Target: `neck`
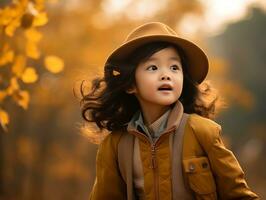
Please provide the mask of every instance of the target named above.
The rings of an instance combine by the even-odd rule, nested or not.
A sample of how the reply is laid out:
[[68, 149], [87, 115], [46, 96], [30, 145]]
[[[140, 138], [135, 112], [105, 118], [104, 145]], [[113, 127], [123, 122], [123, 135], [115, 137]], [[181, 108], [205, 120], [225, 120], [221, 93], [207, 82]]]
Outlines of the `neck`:
[[171, 106], [167, 106], [149, 105], [149, 107], [145, 106], [141, 106], [141, 108], [143, 115], [145, 125], [149, 125], [153, 123], [155, 121], [167, 111], [170, 107]]

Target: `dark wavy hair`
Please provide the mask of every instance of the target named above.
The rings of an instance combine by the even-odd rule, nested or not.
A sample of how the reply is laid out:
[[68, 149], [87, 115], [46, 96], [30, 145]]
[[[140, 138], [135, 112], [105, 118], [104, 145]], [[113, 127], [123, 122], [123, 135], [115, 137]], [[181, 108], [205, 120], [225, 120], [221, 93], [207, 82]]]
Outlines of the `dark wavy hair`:
[[187, 71], [187, 63], [188, 61], [182, 48], [171, 43], [158, 41], [146, 44], [136, 49], [125, 59], [117, 61], [111, 61], [106, 64], [103, 78], [95, 78], [92, 82], [91, 90], [85, 94], [83, 81], [80, 86], [80, 92], [82, 96], [80, 101], [82, 116], [86, 121], [95, 123], [100, 130], [106, 129], [109, 131], [123, 130], [134, 114], [140, 107], [138, 100], [133, 94], [126, 93], [126, 90], [131, 88], [135, 83], [135, 75], [136, 67], [140, 62], [144, 61], [157, 52], [168, 47], [174, 47], [180, 56], [183, 69], [183, 89], [179, 99], [183, 105], [185, 113], [196, 113], [207, 118], [213, 118], [217, 112], [218, 102], [218, 96], [216, 90], [213, 89], [210, 83], [204, 81], [200, 86], [197, 82], [193, 81]]

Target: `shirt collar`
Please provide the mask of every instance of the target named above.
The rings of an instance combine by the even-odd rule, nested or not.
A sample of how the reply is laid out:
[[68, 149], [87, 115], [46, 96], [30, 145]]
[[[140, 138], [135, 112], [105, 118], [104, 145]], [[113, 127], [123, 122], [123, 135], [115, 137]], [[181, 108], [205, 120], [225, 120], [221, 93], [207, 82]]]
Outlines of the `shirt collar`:
[[148, 126], [145, 125], [144, 121], [143, 116], [140, 110], [137, 111], [133, 116], [130, 122], [129, 123], [131, 126], [138, 130], [141, 129], [149, 138], [153, 140], [159, 137], [163, 131], [164, 131], [167, 126], [167, 122], [168, 116], [170, 113], [171, 109], [168, 109], [165, 113], [161, 115], [158, 119]]
[[182, 103], [178, 100], [172, 109], [169, 109], [154, 122], [150, 125], [147, 127], [145, 126], [141, 110], [139, 110], [134, 114], [129, 123], [127, 123], [127, 130], [130, 131], [135, 130], [141, 128], [142, 132], [146, 133], [150, 137], [149, 135], [151, 134], [155, 137], [159, 137], [163, 131], [164, 131], [174, 126], [178, 126], [180, 122], [181, 118], [183, 114], [183, 107]]
[[167, 130], [173, 127], [178, 127], [182, 117], [184, 110], [182, 103], [181, 103], [178, 99], [173, 108], [168, 110], [154, 122], [148, 127], [145, 126], [141, 110], [139, 110], [133, 115], [131, 119], [127, 124], [127, 131], [131, 132], [130, 131], [142, 129], [143, 130], [139, 132], [143, 132], [146, 133], [150, 138], [150, 131], [152, 134], [152, 131], [156, 133], [155, 136], [156, 136], [160, 135], [163, 131]]

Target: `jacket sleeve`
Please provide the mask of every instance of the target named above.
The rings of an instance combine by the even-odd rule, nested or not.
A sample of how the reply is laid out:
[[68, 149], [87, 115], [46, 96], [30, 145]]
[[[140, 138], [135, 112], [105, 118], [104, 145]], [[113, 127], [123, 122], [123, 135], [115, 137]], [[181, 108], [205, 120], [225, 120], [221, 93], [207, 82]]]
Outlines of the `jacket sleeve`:
[[244, 173], [236, 158], [232, 152], [226, 148], [221, 138], [221, 126], [216, 126], [215, 136], [213, 142], [208, 151], [208, 155], [213, 172], [216, 181], [219, 199], [240, 199], [244, 200], [249, 199], [259, 199], [257, 195], [253, 192], [251, 190], [248, 186], [246, 182], [244, 177]]
[[126, 199], [126, 186], [120, 174], [117, 161], [117, 149], [111, 133], [103, 141], [100, 145], [97, 153], [96, 160], [96, 177], [93, 188], [89, 197], [90, 200], [105, 200], [110, 199], [110, 200], [114, 199], [119, 200]]

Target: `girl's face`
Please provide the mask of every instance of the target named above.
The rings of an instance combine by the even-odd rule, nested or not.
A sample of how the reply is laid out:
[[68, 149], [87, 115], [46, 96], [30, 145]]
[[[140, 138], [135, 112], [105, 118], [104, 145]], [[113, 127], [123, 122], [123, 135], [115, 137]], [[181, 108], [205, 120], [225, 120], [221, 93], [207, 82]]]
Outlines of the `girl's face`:
[[127, 92], [134, 94], [137, 98], [141, 106], [142, 107], [157, 106], [161, 106], [163, 107], [168, 106], [176, 102], [181, 95], [183, 84], [183, 73], [180, 56], [173, 47], [169, 47], [159, 51], [155, 53], [150, 57], [146, 60], [142, 62], [137, 66], [135, 74], [136, 85], [130, 90]]

